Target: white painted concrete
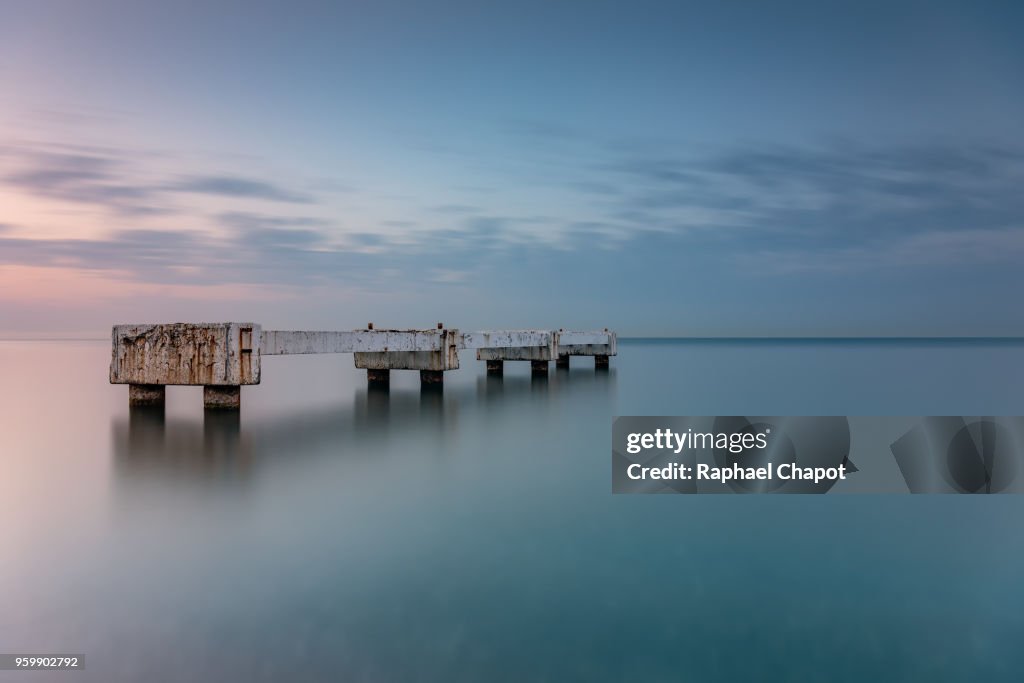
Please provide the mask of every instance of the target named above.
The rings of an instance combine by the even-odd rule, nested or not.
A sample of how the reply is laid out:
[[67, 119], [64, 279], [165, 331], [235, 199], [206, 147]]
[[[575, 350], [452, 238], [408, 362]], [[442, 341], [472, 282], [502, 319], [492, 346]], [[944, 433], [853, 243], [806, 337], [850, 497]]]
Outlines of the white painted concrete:
[[612, 356], [617, 355], [617, 333], [608, 330], [600, 331], [575, 331], [561, 330], [559, 334], [559, 355], [592, 356]]
[[382, 352], [441, 351], [452, 330], [434, 329], [430, 330], [364, 330], [342, 331], [263, 331], [262, 354], [267, 355], [281, 355], [335, 353]]
[[463, 335], [464, 348], [477, 348], [476, 359], [482, 361], [548, 361], [557, 359], [558, 347], [558, 332], [549, 330], [519, 330], [517, 331], [498, 331], [467, 333]]

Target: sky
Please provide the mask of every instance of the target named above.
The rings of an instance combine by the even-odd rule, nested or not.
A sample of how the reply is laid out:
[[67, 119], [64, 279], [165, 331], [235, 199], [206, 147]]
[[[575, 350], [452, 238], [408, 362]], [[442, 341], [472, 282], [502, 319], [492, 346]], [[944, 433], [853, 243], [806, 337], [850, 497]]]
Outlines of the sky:
[[303, 2], [0, 0], [0, 337], [104, 336], [115, 322], [252, 321], [269, 328], [432, 327], [437, 321], [461, 329], [610, 327], [624, 336], [1024, 335], [1018, 302], [1024, 290], [1024, 6], [1013, 2], [533, 2]]

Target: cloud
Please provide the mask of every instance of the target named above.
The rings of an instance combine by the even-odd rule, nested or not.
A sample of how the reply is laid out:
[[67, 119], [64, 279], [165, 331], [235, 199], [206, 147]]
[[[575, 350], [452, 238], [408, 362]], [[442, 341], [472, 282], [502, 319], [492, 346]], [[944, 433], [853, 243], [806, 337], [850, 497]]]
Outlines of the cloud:
[[168, 211], [167, 206], [155, 206], [156, 193], [151, 187], [130, 181], [132, 174], [127, 170], [125, 162], [118, 157], [94, 151], [87, 152], [66, 148], [56, 151], [31, 147], [20, 149], [6, 147], [6, 156], [12, 157], [17, 170], [5, 174], [0, 180], [7, 185], [34, 195], [64, 201], [100, 205], [118, 213], [131, 214], [162, 213]]
[[[7, 161], [0, 169], [0, 183], [33, 195], [64, 201], [97, 205], [119, 214], [138, 215], [177, 212], [173, 195], [177, 193], [194, 193], [246, 199], [256, 199], [295, 204], [311, 204], [315, 201], [312, 195], [294, 191], [261, 179], [229, 175], [187, 175], [165, 180], [137, 160], [151, 157], [150, 153], [132, 153], [100, 147], [60, 144], [22, 143], [8, 143], [0, 148], [0, 159]], [[150, 176], [152, 181], [139, 181]]]
[[466, 282], [472, 274], [471, 271], [465, 270], [441, 269], [431, 269], [428, 278], [431, 282], [446, 284], [454, 284]]
[[923, 267], [952, 267], [1019, 263], [1024, 257], [1024, 227], [1007, 229], [953, 230], [923, 233], [886, 240], [877, 240], [871, 243], [836, 247], [769, 249], [754, 253], [741, 255], [737, 258], [743, 265], [760, 271], [787, 274], [860, 272]]
[[[172, 177], [138, 173], [128, 154], [95, 148], [25, 145], [0, 147], [4, 182], [31, 193], [97, 204], [132, 216], [131, 230], [119, 229], [98, 240], [18, 240], [0, 224], [0, 262], [113, 271], [138, 281], [307, 284], [344, 282], [395, 287], [395, 271], [407, 282], [465, 283], [489, 268], [515, 270], [517, 264], [543, 253], [571, 268], [598, 252], [621, 251], [628, 260], [650, 235], [664, 236], [663, 243], [740, 272], [758, 263], [762, 273], [845, 272], [900, 265], [912, 268], [1001, 263], [1020, 254], [1018, 227], [1024, 214], [1024, 155], [1010, 148], [980, 145], [928, 145], [884, 147], [843, 143], [814, 146], [748, 145], [694, 153], [670, 152], [668, 147], [601, 143], [580, 135], [592, 152], [553, 168], [540, 163], [527, 189], [544, 184], [534, 204], [521, 201], [522, 185], [474, 205], [424, 203], [416, 220], [382, 220], [375, 224], [363, 217], [355, 231], [328, 219], [304, 214], [314, 198], [257, 178], [229, 175], [188, 174]], [[184, 231], [166, 230], [166, 223], [149, 222], [145, 211], [173, 210], [168, 198], [185, 191], [283, 203], [278, 214], [263, 213], [242, 202], [240, 210], [208, 215], [177, 208]], [[131, 182], [136, 177], [154, 177], [153, 182]]]
[[118, 230], [101, 239], [50, 239], [16, 238], [0, 234], [0, 264], [102, 271], [109, 276], [150, 283], [177, 284], [227, 284], [301, 286], [337, 284], [383, 292], [405, 290], [413, 283], [457, 284], [464, 280], [466, 269], [459, 261], [459, 254], [448, 252], [433, 239], [421, 244], [390, 245], [381, 236], [370, 233], [355, 233], [340, 240], [326, 229], [275, 227], [289, 224], [320, 224], [318, 219], [292, 219], [245, 214], [227, 214], [228, 232], [145, 229]]
[[325, 227], [331, 225], [330, 221], [320, 218], [301, 216], [277, 216], [237, 211], [219, 213], [216, 218], [223, 224], [242, 230], [295, 227]]
[[270, 182], [228, 175], [217, 175], [215, 176], [187, 176], [169, 185], [168, 189], [172, 191], [223, 196], [229, 197], [257, 199], [290, 203], [309, 204], [315, 202], [312, 196], [288, 190]]
[[446, 204], [443, 205], [432, 207], [432, 211], [443, 214], [468, 214], [480, 212], [482, 210], [480, 207], [461, 204]]
[[880, 148], [848, 144], [814, 147], [749, 146], [698, 157], [638, 157], [606, 163], [600, 169], [617, 180], [623, 196], [607, 203], [614, 216], [622, 217], [631, 212], [645, 212], [653, 228], [679, 230], [723, 229], [744, 240], [766, 236], [816, 240], [862, 240], [878, 236], [945, 230], [998, 228], [1024, 215], [1024, 195], [1017, 190], [1024, 179], [1024, 154], [986, 146], [963, 147], [943, 145]]
[[251, 246], [278, 246], [311, 247], [324, 244], [328, 241], [326, 235], [321, 229], [330, 226], [329, 222], [322, 219], [307, 217], [293, 217], [271, 216], [241, 212], [229, 212], [220, 214], [217, 218], [220, 224], [224, 225], [233, 231], [240, 244]]
[[35, 239], [0, 237], [0, 263], [116, 272], [129, 279], [148, 282], [184, 284], [254, 284], [259, 283], [297, 285], [310, 283], [345, 268], [350, 272], [361, 269], [343, 251], [316, 252], [300, 242], [264, 238], [255, 240], [243, 235], [220, 237], [205, 232], [154, 230], [117, 230], [104, 239]]
[[384, 245], [386, 242], [385, 238], [381, 235], [372, 233], [350, 233], [346, 235], [346, 237], [350, 243], [362, 246], [370, 246], [372, 247]]

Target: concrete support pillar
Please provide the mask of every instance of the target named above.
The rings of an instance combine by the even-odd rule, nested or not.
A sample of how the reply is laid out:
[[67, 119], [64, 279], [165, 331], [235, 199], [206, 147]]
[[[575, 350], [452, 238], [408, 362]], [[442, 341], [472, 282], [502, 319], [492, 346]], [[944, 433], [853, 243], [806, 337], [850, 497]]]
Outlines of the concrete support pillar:
[[390, 370], [386, 369], [367, 369], [367, 379], [369, 385], [378, 386], [388, 386], [390, 381]]
[[420, 370], [421, 388], [434, 388], [439, 389], [443, 387], [443, 383], [444, 371], [440, 370]]
[[566, 354], [567, 355], [558, 355], [556, 362], [556, 368], [563, 369], [568, 369], [570, 366], [570, 356]]
[[594, 355], [595, 363], [595, 368], [602, 369], [607, 369], [609, 366], [609, 355]]
[[166, 389], [164, 385], [154, 384], [129, 384], [129, 403], [130, 407], [154, 406], [165, 406], [165, 399]]
[[204, 408], [209, 409], [221, 409], [236, 410], [240, 408], [240, 386], [222, 385], [206, 385], [203, 392]]
[[503, 370], [504, 360], [486, 360], [486, 370], [488, 375], [500, 376], [503, 375]]
[[547, 375], [549, 370], [549, 362], [545, 360], [531, 360], [531, 372], [535, 375]]

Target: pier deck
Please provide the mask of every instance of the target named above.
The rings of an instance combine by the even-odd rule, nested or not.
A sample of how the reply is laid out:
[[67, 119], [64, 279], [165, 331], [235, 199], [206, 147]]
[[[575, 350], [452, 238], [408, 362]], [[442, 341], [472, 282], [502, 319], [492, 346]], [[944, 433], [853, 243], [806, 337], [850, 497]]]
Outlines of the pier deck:
[[616, 354], [616, 333], [607, 329], [600, 331], [537, 330], [502, 330], [467, 332], [447, 328], [403, 330], [366, 328], [348, 331], [265, 331], [256, 323], [174, 323], [142, 325], [115, 325], [112, 330], [112, 355], [109, 380], [113, 384], [129, 384], [129, 405], [163, 405], [166, 385], [204, 386], [204, 405], [211, 409], [236, 409], [240, 407], [240, 386], [260, 384], [262, 356], [337, 353], [352, 353], [356, 368], [366, 369], [370, 384], [388, 384], [391, 370], [418, 370], [424, 387], [440, 388], [444, 372], [459, 369], [459, 350], [475, 349], [477, 360], [486, 361], [488, 374], [501, 374], [505, 361], [529, 361], [534, 374], [547, 374], [550, 360], [567, 368], [570, 356], [593, 356], [596, 368], [608, 368], [608, 358]]

